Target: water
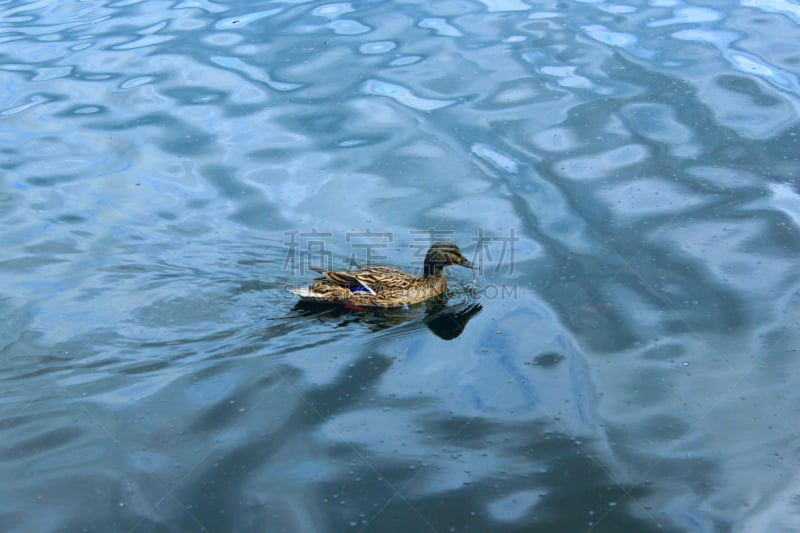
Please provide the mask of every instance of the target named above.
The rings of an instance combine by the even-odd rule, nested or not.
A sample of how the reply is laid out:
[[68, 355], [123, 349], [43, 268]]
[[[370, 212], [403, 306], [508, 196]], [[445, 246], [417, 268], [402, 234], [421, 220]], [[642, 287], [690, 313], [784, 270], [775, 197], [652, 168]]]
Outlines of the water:
[[[42, 2], [0, 4], [0, 470], [0, 523], [3, 531], [407, 531], [771, 531], [800, 529], [798, 449], [800, 191], [798, 184], [800, 9], [795, 2], [538, 2], [504, 0], [416, 2]], [[303, 308], [285, 290], [310, 281], [309, 266], [376, 260], [414, 270], [430, 237], [451, 239], [483, 267], [478, 276], [452, 268], [447, 306], [370, 313]]]

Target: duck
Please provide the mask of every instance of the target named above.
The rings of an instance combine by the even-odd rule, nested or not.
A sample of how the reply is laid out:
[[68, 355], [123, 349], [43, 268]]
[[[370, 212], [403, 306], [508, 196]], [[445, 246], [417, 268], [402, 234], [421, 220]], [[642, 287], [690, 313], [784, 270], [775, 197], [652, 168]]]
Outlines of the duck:
[[333, 304], [341, 304], [349, 307], [366, 308], [386, 308], [403, 307], [422, 302], [443, 295], [448, 287], [443, 271], [447, 266], [459, 266], [471, 269], [477, 268], [463, 256], [460, 250], [453, 242], [440, 241], [432, 244], [425, 256], [422, 276], [415, 276], [396, 268], [384, 266], [369, 266], [355, 270], [339, 271], [328, 271], [321, 269], [311, 269], [321, 275], [308, 287], [291, 289], [290, 292], [300, 297], [302, 301]]

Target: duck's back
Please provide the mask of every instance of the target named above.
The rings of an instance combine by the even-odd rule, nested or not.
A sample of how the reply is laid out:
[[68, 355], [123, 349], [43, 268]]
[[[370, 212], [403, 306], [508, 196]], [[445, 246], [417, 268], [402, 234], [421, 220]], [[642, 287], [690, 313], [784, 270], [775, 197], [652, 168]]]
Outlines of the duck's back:
[[390, 267], [377, 266], [348, 271], [318, 271], [323, 277], [302, 293], [295, 293], [310, 299], [324, 299], [363, 306], [396, 307], [420, 302], [442, 293], [446, 288], [445, 276], [427, 277], [416, 277], [401, 270]]

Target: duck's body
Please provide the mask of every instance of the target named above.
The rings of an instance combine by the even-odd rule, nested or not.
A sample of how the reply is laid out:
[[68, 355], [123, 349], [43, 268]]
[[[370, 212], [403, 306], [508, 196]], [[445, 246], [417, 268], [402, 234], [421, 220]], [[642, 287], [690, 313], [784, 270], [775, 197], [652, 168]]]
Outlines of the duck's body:
[[443, 294], [446, 290], [447, 284], [443, 272], [444, 266], [456, 265], [473, 268], [472, 264], [463, 257], [459, 249], [453, 243], [439, 242], [433, 244], [426, 255], [423, 276], [414, 276], [395, 268], [381, 266], [369, 267], [348, 271], [325, 271], [317, 270], [322, 276], [309, 287], [294, 289], [290, 291], [304, 300], [325, 303], [347, 304], [359, 307], [400, 307], [421, 302]]

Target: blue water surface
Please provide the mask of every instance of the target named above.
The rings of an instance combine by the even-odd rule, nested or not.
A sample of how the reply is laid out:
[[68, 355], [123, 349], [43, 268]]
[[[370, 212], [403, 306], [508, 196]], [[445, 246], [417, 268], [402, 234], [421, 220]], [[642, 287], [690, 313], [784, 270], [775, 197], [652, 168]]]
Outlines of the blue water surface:
[[[629, 1], [485, 0], [306, 2], [180, 0], [54, 1], [0, 2], [0, 480], [0, 531], [788, 531], [800, 529], [800, 268], [800, 6], [793, 0]], [[449, 269], [450, 295], [445, 303], [377, 312], [302, 307], [288, 290], [314, 279], [312, 269], [384, 263], [419, 272], [427, 244], [452, 239], [481, 270]]]

